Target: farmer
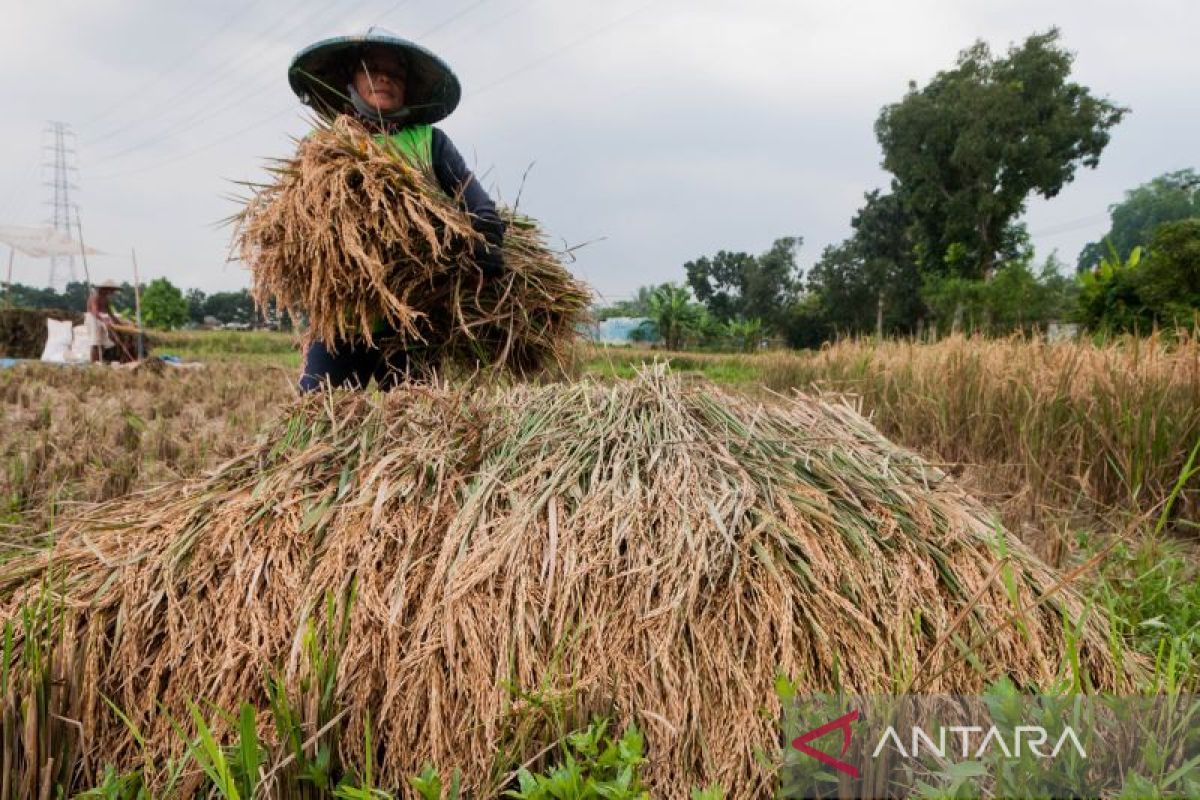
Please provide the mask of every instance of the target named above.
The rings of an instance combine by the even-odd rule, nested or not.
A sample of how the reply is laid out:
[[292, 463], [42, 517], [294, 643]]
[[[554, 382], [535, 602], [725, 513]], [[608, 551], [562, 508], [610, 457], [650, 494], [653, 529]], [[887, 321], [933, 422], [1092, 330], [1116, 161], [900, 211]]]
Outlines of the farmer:
[[[443, 60], [424, 48], [376, 27], [361, 36], [324, 39], [299, 52], [289, 70], [289, 84], [302, 101], [326, 117], [350, 113], [413, 162], [431, 169], [444, 193], [460, 200], [485, 241], [473, 254], [485, 277], [494, 278], [503, 272], [501, 248], [505, 228], [490, 197], [478, 182], [449, 138], [432, 124], [448, 116], [459, 103], [461, 91], [457, 78]], [[369, 347], [358, 337], [329, 348], [317, 340], [309, 345], [300, 382], [301, 392], [312, 392], [327, 382], [335, 386], [365, 387], [373, 376], [380, 388], [391, 389], [407, 377], [426, 375], [437, 363], [429, 350], [418, 352], [395, 346], [396, 331], [380, 324], [371, 337], [382, 346]]]
[[121, 287], [114, 280], [106, 280], [92, 286], [88, 299], [85, 317], [85, 323], [91, 344], [90, 355], [92, 362], [103, 362], [106, 352], [117, 345], [114, 332], [124, 321], [111, 309], [111, 298]]

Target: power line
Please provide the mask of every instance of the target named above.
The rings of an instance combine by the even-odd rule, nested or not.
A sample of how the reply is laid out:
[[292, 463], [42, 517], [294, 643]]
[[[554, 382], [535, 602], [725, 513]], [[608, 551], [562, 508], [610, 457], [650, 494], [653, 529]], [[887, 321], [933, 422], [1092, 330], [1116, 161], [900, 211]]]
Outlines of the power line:
[[145, 166], [99, 176], [93, 176], [90, 180], [109, 180], [120, 177], [135, 175], [154, 170], [191, 157], [258, 128], [290, 111], [295, 111], [295, 105], [290, 103], [285, 107], [246, 126], [231, 133], [210, 141], [201, 146], [153, 164]]
[[[172, 111], [182, 108], [187, 109], [192, 103], [201, 102], [205, 94], [238, 77], [234, 74], [241, 66], [261, 56], [262, 51], [254, 47], [242, 47], [240, 51], [223, 60], [220, 67], [213, 71], [202, 71], [166, 96], [158, 105], [169, 105]], [[250, 38], [255, 42], [273, 35], [277, 37], [288, 35], [320, 14], [329, 10], [329, 6], [322, 6], [315, 0], [300, 0], [299, 5], [311, 4], [307, 12], [296, 18], [296, 8], [292, 8], [270, 22]], [[92, 144], [111, 137], [116, 131], [109, 131], [101, 136], [85, 141]], [[143, 117], [121, 127], [127, 128], [151, 117]], [[291, 18], [292, 24], [279, 31], [280, 27]], [[178, 98], [184, 98], [178, 103], [173, 102]], [[198, 86], [199, 92], [194, 91]]]
[[[107, 163], [134, 152], [148, 144], [168, 138], [189, 125], [193, 121], [201, 116], [214, 116], [276, 88], [276, 79], [270, 78], [261, 85], [252, 85], [250, 93], [237, 96], [229, 102], [215, 109], [203, 108], [191, 116], [162, 131], [123, 150], [100, 159], [95, 163]], [[473, 4], [438, 22], [434, 26], [419, 34], [417, 38], [425, 38], [437, 31], [445, 28], [449, 23], [461, 18], [488, 0], [479, 0]], [[246, 130], [257, 128], [262, 124], [281, 115], [287, 108], [268, 116], [248, 126]], [[147, 170], [137, 169], [126, 172], [112, 174], [93, 179], [106, 180], [122, 174], [134, 174]], [[209, 149], [207, 144], [179, 156], [182, 158]], [[402, 0], [389, 8], [389, 14], [409, 0]], [[163, 165], [171, 163], [177, 159], [173, 157], [158, 164]], [[222, 137], [217, 143], [224, 141], [231, 137]]]
[[[198, 102], [202, 107], [205, 102], [202, 98], [234, 77], [234, 73], [249, 60], [253, 60], [260, 55], [261, 51], [247, 48], [239, 56], [225, 62], [221, 68], [211, 73], [203, 72], [166, 97], [159, 105], [168, 105], [172, 111], [189, 108]], [[151, 121], [162, 118], [152, 116], [133, 119], [101, 135], [85, 140], [85, 144], [92, 146], [147, 121]], [[324, 11], [329, 11], [329, 6], [315, 5], [300, 20], [277, 35], [286, 36], [308, 22], [315, 16]], [[263, 38], [273, 32], [296, 11], [293, 7], [261, 31], [256, 38]], [[173, 103], [177, 98], [186, 98], [183, 102]], [[191, 91], [197, 87], [201, 87], [198, 93]], [[319, 2], [319, 0], [309, 0], [309, 2]], [[361, 5], [362, 0], [356, 5]]]
[[[537, 67], [555, 57], [595, 38], [622, 24], [650, 6], [653, 2], [646, 2], [614, 20], [543, 55], [474, 92], [471, 96], [487, 91], [506, 82], [514, 77]], [[294, 108], [290, 103], [287, 107], [278, 110], [238, 130], [185, 152], [147, 166], [94, 177], [91, 180], [108, 180], [154, 170], [193, 156], [262, 126]], [[478, 0], [473, 4], [450, 16], [456, 20], [483, 4], [487, 0]], [[418, 34], [417, 38], [424, 38], [444, 27], [447, 20], [443, 20], [428, 30]], [[402, 0], [393, 9], [407, 0]]]
[[1074, 231], [1087, 227], [1091, 227], [1095, 223], [1109, 219], [1109, 215], [1106, 211], [1105, 213], [1095, 214], [1085, 217], [1060, 223], [1042, 230], [1030, 233], [1030, 237], [1046, 237]]
[[179, 120], [174, 124], [136, 143], [121, 150], [99, 159], [94, 163], [105, 164], [141, 150], [151, 144], [169, 139], [186, 129], [202, 117], [208, 117], [212, 118], [263, 94], [267, 91], [277, 87], [273, 80], [270, 84], [255, 88], [251, 93], [238, 95], [230, 101], [215, 108], [201, 108], [192, 115]]
[[[165, 140], [190, 127], [197, 121], [204, 118], [212, 118], [226, 111], [239, 106], [276, 88], [278, 79], [273, 74], [259, 81], [249, 83], [243, 87], [246, 91], [236, 93], [225, 102], [215, 108], [210, 105], [200, 105], [190, 113], [131, 145], [114, 152], [102, 156], [92, 163], [107, 163], [138, 151], [144, 147]], [[410, 0], [401, 0], [391, 7], [387, 13], [391, 13]], [[364, 4], [368, 0], [359, 0], [349, 8], [356, 9]], [[285, 33], [293, 32], [299, 26], [294, 26]], [[209, 86], [205, 91], [210, 91], [214, 86]], [[345, 8], [342, 13], [348, 13]]]
[[[273, 75], [263, 81], [248, 85], [249, 91], [237, 94], [227, 102], [215, 108], [201, 107], [191, 115], [177, 121], [172, 125], [133, 145], [100, 159], [98, 163], [106, 163], [138, 150], [147, 145], [162, 140], [190, 127], [192, 123], [204, 117], [213, 117], [247, 102], [277, 88], [277, 79]], [[428, 31], [419, 34], [419, 38], [424, 38], [432, 32], [445, 27], [447, 23], [459, 18], [487, 0], [480, 0], [473, 5], [443, 20]], [[401, 0], [391, 7], [387, 13], [391, 13], [410, 0]], [[360, 0], [357, 5], [362, 5], [364, 0]]]
[[190, 60], [215, 38], [223, 33], [239, 18], [262, 0], [251, 0], [242, 5], [215, 30], [206, 36], [199, 39], [193, 48], [175, 60], [170, 67], [156, 74], [133, 91], [114, 103], [110, 103], [96, 115], [82, 123], [81, 127], [86, 128], [95, 122], [108, 116], [114, 111], [134, 98], [143, 95], [145, 91], [176, 71]]
[[443, 29], [448, 25], [471, 12], [489, 0], [477, 0], [473, 4], [469, 5], [463, 9], [418, 35], [417, 38], [424, 39]]
[[4, 201], [3, 209], [0, 213], [0, 220], [13, 221], [13, 217], [16, 211], [29, 197], [29, 188], [36, 177], [41, 184], [40, 175], [41, 163], [39, 158], [33, 158], [28, 162], [24, 171], [19, 179], [11, 183], [11, 187]]
[[653, 0], [640, 5], [618, 18], [539, 57], [468, 94], [467, 97], [473, 97], [490, 90], [551, 60], [556, 57], [577, 47], [617, 27], [643, 11], [653, 4]]
[[484, 22], [452, 40], [449, 44], [458, 44], [471, 38], [486, 30], [493, 32], [500, 23], [506, 21], [520, 11], [532, 5], [543, 3], [547, 0], [524, 0], [503, 13]]

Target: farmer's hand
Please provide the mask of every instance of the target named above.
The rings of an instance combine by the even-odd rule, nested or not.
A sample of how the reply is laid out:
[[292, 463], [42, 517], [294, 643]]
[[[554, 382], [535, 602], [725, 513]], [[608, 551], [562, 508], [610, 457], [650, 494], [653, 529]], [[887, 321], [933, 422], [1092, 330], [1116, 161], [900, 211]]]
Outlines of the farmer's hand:
[[473, 247], [472, 256], [486, 279], [494, 279], [503, 275], [505, 267], [502, 248], [506, 225], [499, 216], [493, 212], [485, 215], [472, 215], [472, 226], [479, 237]]
[[476, 264], [482, 272], [484, 277], [488, 279], [494, 279], [503, 275], [505, 267], [502, 250], [500, 246], [489, 241], [484, 241], [475, 246], [473, 255]]

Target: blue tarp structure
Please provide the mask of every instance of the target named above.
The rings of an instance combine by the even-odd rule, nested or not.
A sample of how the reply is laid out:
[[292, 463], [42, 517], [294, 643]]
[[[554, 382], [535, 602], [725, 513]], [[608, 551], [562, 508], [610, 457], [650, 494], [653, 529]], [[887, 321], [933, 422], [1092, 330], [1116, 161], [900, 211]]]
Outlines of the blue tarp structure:
[[65, 362], [43, 361], [39, 359], [33, 359], [2, 357], [0, 360], [0, 369], [12, 368], [24, 364], [32, 364], [47, 365], [61, 367], [84, 367], [89, 366], [89, 362]]
[[[645, 326], [650, 328], [650, 333], [654, 334], [652, 322], [646, 317], [613, 317], [588, 326], [586, 334], [593, 342], [605, 344], [630, 344], [634, 342], [632, 336], [633, 332], [640, 329], [645, 330]], [[657, 335], [649, 335], [643, 341], [657, 341]]]

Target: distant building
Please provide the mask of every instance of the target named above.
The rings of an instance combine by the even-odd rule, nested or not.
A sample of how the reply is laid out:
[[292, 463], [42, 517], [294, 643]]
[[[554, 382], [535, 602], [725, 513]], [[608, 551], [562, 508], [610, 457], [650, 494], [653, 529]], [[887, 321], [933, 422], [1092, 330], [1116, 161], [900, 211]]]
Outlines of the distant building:
[[1060, 322], [1054, 321], [1047, 324], [1046, 333], [1046, 340], [1051, 343], [1063, 341], [1070, 341], [1078, 338], [1080, 331], [1080, 326], [1076, 323]]
[[[631, 344], [641, 341], [657, 341], [652, 322], [649, 318], [641, 317], [613, 317], [608, 319], [588, 325], [584, 334], [593, 342], [603, 344], [614, 344], [618, 345]], [[644, 335], [639, 339], [635, 331], [647, 332], [648, 327], [650, 335]]]

